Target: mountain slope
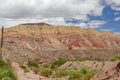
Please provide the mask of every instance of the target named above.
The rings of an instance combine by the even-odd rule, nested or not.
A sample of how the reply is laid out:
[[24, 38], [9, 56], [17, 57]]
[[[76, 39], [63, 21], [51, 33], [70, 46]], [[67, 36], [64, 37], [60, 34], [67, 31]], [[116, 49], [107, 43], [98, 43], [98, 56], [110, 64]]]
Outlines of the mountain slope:
[[[73, 59], [77, 57], [84, 57], [91, 56], [97, 58], [104, 58], [102, 59], [109, 57], [120, 51], [120, 35], [115, 34], [110, 32], [99, 32], [95, 30], [90, 28], [88, 29], [83, 29], [79, 27], [69, 26], [55, 26], [44, 23], [26, 23], [28, 24], [23, 24], [15, 26], [10, 28], [6, 28], [4, 31], [4, 48], [3, 46], [4, 55], [3, 53], [4, 58], [21, 63], [26, 61], [29, 59], [39, 59], [43, 62], [45, 62], [56, 59], [61, 57], [64, 58]], [[49, 59], [51, 60], [48, 60]]]

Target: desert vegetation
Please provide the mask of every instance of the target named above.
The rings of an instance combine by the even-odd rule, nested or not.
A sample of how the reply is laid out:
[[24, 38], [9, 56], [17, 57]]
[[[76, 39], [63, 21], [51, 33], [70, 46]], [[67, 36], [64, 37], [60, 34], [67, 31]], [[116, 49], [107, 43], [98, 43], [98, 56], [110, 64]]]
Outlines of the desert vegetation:
[[11, 67], [10, 62], [7, 62], [1, 59], [0, 60], [0, 80], [18, 80], [17, 74], [13, 71]]
[[73, 69], [68, 69], [61, 71], [63, 70], [58, 70], [53, 73], [53, 77], [64, 77], [68, 76], [69, 78], [69, 80], [82, 80], [82, 79], [86, 80], [90, 80], [90, 78], [94, 76], [97, 72], [97, 71], [92, 70], [86, 67], [83, 67], [79, 69], [71, 68]]
[[112, 56], [110, 59], [110, 61], [113, 61], [120, 60], [120, 54], [119, 54]]
[[41, 67], [37, 68], [34, 68], [33, 70], [35, 73], [45, 77], [49, 77], [53, 75], [52, 74], [53, 70], [47, 67]]
[[97, 70], [93, 70], [89, 68], [86, 66], [84, 66], [78, 69], [74, 68], [64, 69], [66, 70], [61, 70], [59, 67], [68, 61], [68, 60], [60, 58], [60, 59], [54, 61], [48, 64], [40, 65], [38, 63], [34, 61], [30, 61], [26, 66], [24, 65], [20, 65], [20, 67], [26, 72], [30, 72], [28, 70], [30, 69], [35, 72], [35, 73], [45, 77], [52, 78], [69, 77], [67, 78], [70, 80], [80, 80], [81, 79], [90, 80], [91, 76], [92, 77], [97, 73], [99, 72]]
[[21, 64], [20, 66], [24, 71], [25, 73], [30, 72], [30, 69], [25, 65]]
[[53, 69], [57, 68], [66, 62], [68, 60], [64, 59], [60, 58], [61, 59], [56, 60], [50, 64], [50, 68]]
[[[113, 56], [108, 60], [98, 60], [92, 57], [78, 58], [77, 58], [74, 60], [69, 60], [61, 58], [53, 61], [54, 62], [52, 62], [48, 64], [44, 64], [42, 65], [35, 61], [29, 61], [27, 65], [21, 65], [21, 68], [23, 68], [25, 72], [29, 72], [29, 70], [31, 70], [35, 72], [35, 74], [38, 74], [44, 77], [51, 78], [55, 78], [66, 77], [70, 80], [80, 80], [84, 79], [85, 80], [89, 80], [98, 73], [100, 72], [100, 69], [96, 70], [98, 69], [93, 69], [85, 65], [85, 67], [83, 64], [83, 66], [79, 68], [73, 67], [69, 67], [65, 69], [61, 69], [60, 67], [67, 62], [78, 62], [82, 63], [81, 62], [83, 63], [85, 61], [92, 61], [94, 63], [98, 61], [98, 64], [102, 64], [104, 67], [104, 64], [105, 66], [104, 61], [106, 62], [109, 61], [113, 61], [120, 60], [120, 56], [119, 55], [115, 55]], [[96, 67], [98, 67], [97, 64]]]

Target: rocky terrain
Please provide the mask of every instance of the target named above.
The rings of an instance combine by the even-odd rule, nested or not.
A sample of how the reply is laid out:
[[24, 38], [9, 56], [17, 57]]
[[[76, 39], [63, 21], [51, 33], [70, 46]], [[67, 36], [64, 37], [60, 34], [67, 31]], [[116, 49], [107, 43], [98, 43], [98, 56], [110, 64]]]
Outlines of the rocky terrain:
[[120, 61], [115, 61], [117, 62], [106, 62], [101, 71], [90, 80], [120, 80]]
[[[92, 61], [87, 61], [83, 62], [67, 62], [59, 67], [59, 69], [63, 70], [73, 68], [81, 69], [79, 68], [84, 67], [86, 66], [93, 70], [99, 70], [99, 73], [95, 74], [94, 76], [89, 79], [92, 80], [120, 80], [120, 61], [111, 62], [111, 61], [102, 62]], [[37, 74], [36, 74], [32, 71], [28, 72], [30, 73], [25, 73], [24, 70], [19, 67], [19, 64], [13, 62], [12, 65], [13, 69], [17, 72], [18, 78], [20, 80], [69, 80], [68, 77], [51, 78], [43, 77]], [[90, 80], [88, 79], [84, 78], [86, 79], [81, 79], [84, 80]], [[72, 79], [75, 80], [82, 80], [80, 79]]]
[[[17, 73], [19, 80], [68, 80], [68, 77], [56, 78], [47, 77], [43, 77], [40, 75], [36, 74], [32, 69], [30, 66], [30, 72], [26, 73], [21, 69], [19, 65], [23, 64], [24, 65], [28, 64], [30, 61], [34, 61], [38, 63], [40, 67], [46, 64], [50, 66], [47, 66], [48, 70], [51, 65], [50, 63], [56, 60], [61, 59], [65, 59], [68, 61], [58, 67], [57, 68], [59, 70], [68, 70], [72, 68], [75, 68], [73, 71], [79, 72], [76, 69], [80, 70], [79, 69], [85, 66], [90, 69], [92, 69], [87, 71], [90, 72], [95, 75], [90, 79], [92, 80], [119, 80], [120, 78], [120, 61], [114, 61], [116, 60], [120, 60], [120, 35], [105, 31], [97, 31], [91, 28], [85, 29], [83, 29], [77, 26], [56, 26], [44, 23], [28, 23], [24, 24], [21, 24], [13, 27], [7, 28], [4, 29], [3, 47], [2, 49], [3, 53], [2, 55], [3, 59], [8, 60], [12, 62], [12, 66], [13, 68]], [[91, 70], [96, 70], [100, 72], [96, 74], [93, 72]], [[56, 73], [56, 68], [54, 69], [52, 69], [52, 73]], [[88, 76], [91, 76], [88, 72], [87, 77]], [[83, 73], [79, 74], [81, 75], [82, 74], [83, 76]], [[85, 79], [88, 80], [90, 80], [89, 79]], [[117, 57], [112, 57], [115, 56]]]
[[60, 77], [62, 78], [55, 78], [57, 79], [53, 78], [50, 78], [44, 77], [34, 73], [32, 70], [29, 72], [27, 73], [26, 74], [22, 68], [21, 69], [18, 63], [13, 62], [12, 64], [12, 68], [13, 68], [16, 73], [17, 71], [18, 79], [19, 80], [66, 80], [68, 78], [62, 77], [64, 78]]
[[86, 66], [91, 69], [95, 70], [99, 70], [100, 72], [91, 78], [91, 80], [120, 80], [120, 61], [111, 62], [111, 61], [102, 62], [92, 61], [86, 61], [84, 62], [67, 62], [61, 66], [60, 65], [60, 69], [65, 70], [63, 69], [69, 68], [73, 68], [73, 67], [78, 69], [84, 66]]
[[47, 62], [60, 58], [73, 59], [81, 57], [91, 57], [99, 59], [106, 59], [110, 57], [115, 54], [119, 53], [120, 51], [120, 35], [119, 35], [109, 32], [102, 31], [100, 32], [90, 28], [86, 29], [83, 29], [79, 27], [75, 26], [55, 26], [44, 23], [29, 23], [27, 24], [23, 24], [8, 28], [5, 28], [4, 30], [4, 34], [3, 53], [3, 57], [6, 59], [20, 63], [25, 63], [30, 59], [38, 60], [41, 63]]

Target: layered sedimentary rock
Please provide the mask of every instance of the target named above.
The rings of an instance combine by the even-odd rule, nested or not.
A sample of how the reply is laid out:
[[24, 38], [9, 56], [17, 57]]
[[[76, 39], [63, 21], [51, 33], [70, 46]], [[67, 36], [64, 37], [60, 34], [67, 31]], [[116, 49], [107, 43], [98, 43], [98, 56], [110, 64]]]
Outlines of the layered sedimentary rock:
[[[6, 37], [8, 37], [8, 36], [12, 38], [12, 37], [17, 39], [19, 40], [26, 41], [27, 44], [27, 41], [35, 41], [36, 43], [39, 42], [45, 42], [49, 43], [46, 45], [51, 45], [55, 48], [53, 49], [58, 49], [62, 47], [64, 47], [61, 49], [72, 49], [89, 48], [119, 48], [120, 46], [120, 36], [112, 33], [110, 32], [99, 32], [95, 30], [90, 28], [86, 29], [83, 29], [79, 27], [71, 26], [53, 26], [48, 24], [42, 23], [32, 23], [28, 24], [23, 24], [10, 28], [6, 29], [5, 34], [6, 32]], [[56, 45], [55, 47], [54, 44], [56, 44]], [[57, 43], [59, 44], [57, 45], [56, 43]], [[60, 46], [59, 48], [57, 47]], [[40, 46], [39, 44], [38, 46]]]
[[[104, 32], [102, 31], [100, 32], [90, 28], [86, 29], [83, 29], [79, 27], [75, 26], [57, 26], [51, 25], [44, 23], [26, 23], [28, 24], [23, 24], [8, 28], [5, 28], [4, 31], [4, 37], [3, 56], [4, 58], [9, 59], [13, 61], [20, 62], [20, 63], [26, 61], [30, 59], [35, 59], [39, 60], [44, 59], [41, 61], [45, 62], [60, 58], [74, 59], [77, 57], [87, 57], [91, 56], [96, 58], [105, 59], [111, 56], [111, 55], [118, 54], [116, 53], [120, 52], [120, 35], [115, 34], [111, 32]], [[49, 59], [51, 60], [46, 60]]]

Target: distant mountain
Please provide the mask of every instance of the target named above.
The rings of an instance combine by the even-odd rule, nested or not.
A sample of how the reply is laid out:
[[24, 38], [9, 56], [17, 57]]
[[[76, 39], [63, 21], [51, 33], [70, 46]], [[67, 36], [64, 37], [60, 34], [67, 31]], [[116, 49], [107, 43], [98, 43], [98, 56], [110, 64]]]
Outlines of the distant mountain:
[[[46, 62], [48, 58], [52, 60], [58, 58], [64, 58], [73, 59], [77, 57], [83, 57], [90, 56], [101, 59], [109, 57], [120, 51], [120, 35], [115, 34], [111, 32], [100, 32], [95, 30], [91, 28], [85, 29], [79, 28], [81, 27], [69, 26], [54, 26], [49, 24], [43, 23], [25, 23], [27, 24], [23, 24], [15, 26], [10, 28], [6, 28], [4, 31], [4, 49], [3, 47], [4, 54], [3, 54], [6, 59], [11, 59], [9, 60], [15, 61], [20, 63], [26, 61], [28, 59], [44, 59]], [[27, 56], [27, 59], [26, 58]]]
[[20, 25], [27, 26], [32, 26], [30, 25], [34, 26], [36, 25], [39, 26], [52, 26], [50, 24], [44, 23], [24, 23], [26, 24], [22, 24]]

